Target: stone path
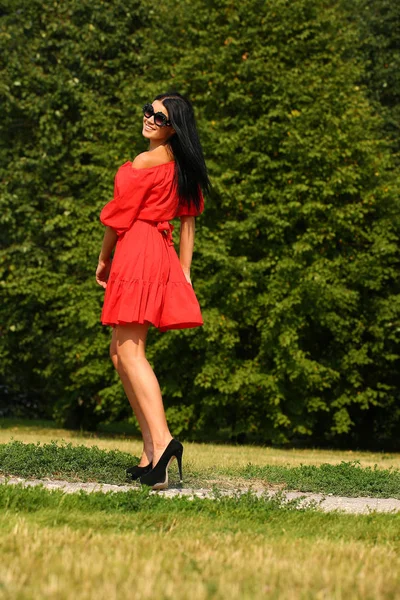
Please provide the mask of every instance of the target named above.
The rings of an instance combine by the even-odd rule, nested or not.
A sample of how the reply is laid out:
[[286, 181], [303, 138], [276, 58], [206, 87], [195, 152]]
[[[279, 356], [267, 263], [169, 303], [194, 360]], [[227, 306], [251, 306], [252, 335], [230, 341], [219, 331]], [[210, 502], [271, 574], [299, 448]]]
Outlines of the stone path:
[[[381, 498], [361, 497], [353, 498], [302, 492], [292, 492], [286, 491], [282, 493], [288, 501], [301, 498], [301, 506], [316, 505], [323, 511], [328, 512], [338, 510], [342, 512], [357, 514], [365, 514], [372, 511], [381, 512], [400, 512], [400, 500], [391, 498]], [[59, 489], [67, 493], [74, 493], [82, 490], [90, 493], [95, 491], [108, 492], [128, 492], [139, 488], [132, 485], [116, 485], [97, 483], [74, 482], [46, 479], [27, 479], [16, 477], [8, 477], [0, 476], [0, 484], [15, 484], [22, 483], [24, 487], [42, 485], [48, 489]], [[151, 494], [159, 494], [168, 498], [179, 496], [206, 498], [214, 498], [213, 490], [204, 488], [196, 489], [170, 487], [168, 490], [152, 491]], [[276, 490], [250, 488], [235, 490], [219, 490], [220, 495], [231, 495], [246, 493], [249, 489], [259, 497], [266, 493], [270, 496], [277, 494]]]

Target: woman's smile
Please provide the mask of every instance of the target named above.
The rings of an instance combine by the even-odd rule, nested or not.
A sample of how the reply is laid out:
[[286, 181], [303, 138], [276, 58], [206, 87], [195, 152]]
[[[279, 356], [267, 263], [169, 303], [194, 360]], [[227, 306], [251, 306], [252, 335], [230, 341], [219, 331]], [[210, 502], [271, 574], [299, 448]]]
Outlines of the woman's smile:
[[167, 144], [168, 140], [175, 132], [171, 124], [168, 120], [169, 116], [166, 108], [161, 101], [156, 100], [151, 104], [146, 104], [143, 108], [143, 116], [142, 135], [150, 141], [149, 151], [153, 150], [160, 145]]

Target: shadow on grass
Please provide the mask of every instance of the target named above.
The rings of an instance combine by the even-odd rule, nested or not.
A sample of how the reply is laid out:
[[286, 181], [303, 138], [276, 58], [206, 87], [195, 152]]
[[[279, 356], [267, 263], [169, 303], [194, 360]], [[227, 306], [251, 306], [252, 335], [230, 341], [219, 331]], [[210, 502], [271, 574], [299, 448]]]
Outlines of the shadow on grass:
[[15, 418], [2, 418], [0, 421], [0, 429], [9, 429], [19, 427], [23, 427], [35, 429], [54, 429], [58, 427], [55, 422], [51, 420], [38, 419], [38, 420], [27, 419]]
[[111, 439], [142, 439], [139, 430], [135, 424], [127, 422], [123, 422], [108, 424], [100, 424], [97, 431], [89, 431], [82, 429], [67, 429], [62, 427], [52, 420], [38, 419], [37, 420], [17, 418], [4, 418], [0, 420], [0, 429], [4, 430], [11, 429], [21, 428], [21, 430], [25, 429], [29, 429], [33, 431], [38, 430], [62, 430], [71, 433], [75, 433], [80, 437], [94, 439], [100, 439], [104, 438]]

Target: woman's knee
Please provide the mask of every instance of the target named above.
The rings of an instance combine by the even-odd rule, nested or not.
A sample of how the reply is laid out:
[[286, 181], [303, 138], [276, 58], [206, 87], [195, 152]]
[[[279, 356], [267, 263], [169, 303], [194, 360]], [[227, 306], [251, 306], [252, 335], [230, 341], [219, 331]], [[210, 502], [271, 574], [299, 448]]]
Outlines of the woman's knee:
[[135, 324], [133, 325], [123, 326], [116, 327], [115, 340], [115, 350], [118, 362], [123, 366], [137, 359], [141, 359], [145, 357], [145, 349], [148, 326]]
[[118, 340], [116, 346], [118, 369], [125, 372], [135, 370], [140, 367], [146, 357], [144, 344], [135, 342], [134, 340], [126, 339], [124, 341]]
[[137, 361], [146, 357], [142, 349], [138, 349], [134, 344], [125, 343], [117, 346], [116, 351], [116, 361], [120, 370], [126, 371], [135, 366]]

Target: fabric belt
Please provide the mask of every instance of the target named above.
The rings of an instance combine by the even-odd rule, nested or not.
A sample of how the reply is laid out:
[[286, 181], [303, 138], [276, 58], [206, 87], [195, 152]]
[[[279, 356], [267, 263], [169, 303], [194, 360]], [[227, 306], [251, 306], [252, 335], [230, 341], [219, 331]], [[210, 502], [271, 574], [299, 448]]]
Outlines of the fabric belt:
[[174, 245], [174, 243], [172, 235], [172, 231], [174, 230], [174, 226], [170, 222], [166, 220], [162, 221], [154, 221], [143, 219], [138, 219], [148, 222], [157, 227], [157, 230], [164, 235], [167, 241], [168, 245]]
[[170, 246], [174, 244], [172, 236], [172, 231], [174, 230], [174, 226], [168, 221], [161, 221], [157, 223], [157, 230], [165, 234], [166, 236], [167, 242]]

